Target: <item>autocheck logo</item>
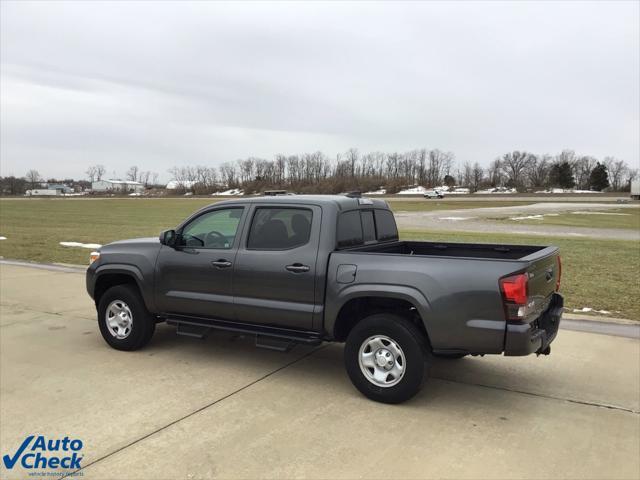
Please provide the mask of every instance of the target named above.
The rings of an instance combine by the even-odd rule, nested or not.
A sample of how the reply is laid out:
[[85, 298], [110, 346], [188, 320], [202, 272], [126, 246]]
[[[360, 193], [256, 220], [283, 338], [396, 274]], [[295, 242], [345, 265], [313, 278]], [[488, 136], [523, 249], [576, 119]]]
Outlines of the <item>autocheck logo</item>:
[[66, 436], [61, 439], [48, 439], [41, 435], [30, 435], [25, 438], [17, 450], [11, 455], [3, 455], [4, 466], [8, 469], [12, 469], [18, 465], [25, 469], [33, 470], [34, 469], [48, 470], [63, 469], [80, 469], [83, 455], [80, 453], [83, 447], [83, 442], [79, 439], [71, 439]]

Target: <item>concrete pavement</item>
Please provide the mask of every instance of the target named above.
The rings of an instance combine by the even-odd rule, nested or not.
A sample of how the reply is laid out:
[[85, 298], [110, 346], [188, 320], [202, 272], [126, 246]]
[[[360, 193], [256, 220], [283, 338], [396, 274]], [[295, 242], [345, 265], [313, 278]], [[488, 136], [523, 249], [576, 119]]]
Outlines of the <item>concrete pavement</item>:
[[[363, 398], [351, 385], [343, 368], [341, 345], [325, 345], [316, 349], [297, 347], [288, 354], [253, 348], [252, 339], [214, 332], [205, 342], [176, 336], [168, 326], [160, 325], [149, 347], [134, 353], [118, 352], [107, 347], [98, 333], [93, 305], [84, 291], [84, 276], [73, 271], [53, 271], [0, 264], [0, 447], [2, 455], [15, 453], [27, 434], [41, 434], [53, 439], [66, 435], [83, 440], [83, 474], [85, 478], [402, 478], [640, 478], [640, 342], [634, 338], [561, 330], [549, 357], [489, 357], [435, 362], [423, 391], [411, 401], [399, 406], [380, 405]], [[28, 471], [2, 467], [0, 478], [23, 478]]]

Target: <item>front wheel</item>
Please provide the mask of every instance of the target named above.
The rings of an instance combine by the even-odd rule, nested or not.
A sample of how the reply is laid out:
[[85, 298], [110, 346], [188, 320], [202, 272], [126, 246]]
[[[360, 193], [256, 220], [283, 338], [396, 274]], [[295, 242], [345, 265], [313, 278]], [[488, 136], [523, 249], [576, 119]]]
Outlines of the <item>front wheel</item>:
[[118, 285], [108, 289], [102, 296], [98, 304], [98, 321], [101, 334], [106, 342], [115, 349], [129, 351], [140, 349], [148, 343], [155, 330], [155, 319], [147, 310], [143, 300], [136, 287], [132, 285]]
[[375, 401], [394, 404], [403, 402], [414, 396], [421, 388], [425, 370], [425, 340], [423, 335], [414, 324], [404, 318], [389, 314], [374, 314], [359, 322], [350, 333], [346, 341], [344, 354], [346, 370], [354, 386], [367, 397]]

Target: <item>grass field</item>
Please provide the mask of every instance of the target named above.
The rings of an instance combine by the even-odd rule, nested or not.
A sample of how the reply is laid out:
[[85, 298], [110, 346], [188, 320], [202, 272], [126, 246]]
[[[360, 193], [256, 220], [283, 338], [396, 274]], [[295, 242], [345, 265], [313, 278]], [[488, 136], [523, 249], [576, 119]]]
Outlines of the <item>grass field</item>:
[[[0, 200], [0, 235], [8, 239], [0, 241], [0, 257], [41, 262], [86, 264], [90, 249], [62, 247], [58, 242], [67, 241], [104, 244], [118, 239], [158, 235], [161, 230], [174, 227], [188, 215], [200, 207], [212, 203], [212, 199], [176, 199], [172, 200], [150, 199], [70, 200], [29, 199], [20, 201]], [[555, 237], [551, 240], [538, 236], [420, 231], [401, 231], [401, 238], [408, 239], [442, 240], [468, 242], [546, 244], [558, 245], [562, 250], [563, 262], [563, 290], [569, 308], [591, 307], [595, 309], [613, 311], [614, 315], [640, 320], [640, 283], [637, 276], [640, 271], [640, 246], [638, 242], [579, 238], [564, 239]], [[434, 202], [414, 202], [428, 208], [445, 208]], [[469, 202], [468, 208], [486, 206], [481, 202]], [[505, 206], [514, 202], [487, 202], [494, 206]], [[402, 205], [391, 205], [399, 209], [413, 202], [401, 202]], [[598, 215], [584, 215], [590, 222], [592, 217], [605, 217]], [[458, 202], [450, 208], [464, 208]]]
[[516, 221], [505, 218], [492, 218], [491, 220], [521, 224], [542, 225], [552, 225], [582, 227], [597, 228], [607, 228], [640, 229], [640, 208], [618, 208], [599, 211], [592, 211], [584, 213], [579, 209], [574, 212], [551, 215], [546, 214], [542, 218], [521, 220]]

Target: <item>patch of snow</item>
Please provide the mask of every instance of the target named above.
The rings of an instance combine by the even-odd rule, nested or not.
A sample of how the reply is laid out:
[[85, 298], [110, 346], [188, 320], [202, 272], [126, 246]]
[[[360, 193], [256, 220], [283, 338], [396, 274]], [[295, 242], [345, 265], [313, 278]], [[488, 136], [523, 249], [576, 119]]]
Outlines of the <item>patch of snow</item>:
[[168, 182], [165, 188], [169, 190], [172, 190], [184, 188], [190, 188], [198, 182], [194, 181], [184, 180], [181, 181], [173, 180], [169, 182]]
[[142, 196], [142, 194], [138, 192], [133, 192], [129, 194], [128, 195], [128, 196], [133, 197], [137, 197]]
[[364, 195], [385, 195], [386, 193], [386, 189], [381, 187], [377, 190], [373, 191], [364, 192]]
[[425, 187], [421, 186], [417, 186], [409, 188], [399, 191], [398, 194], [403, 195], [412, 195], [423, 194], [427, 192], [428, 191]]
[[230, 189], [225, 191], [212, 193], [211, 195], [214, 196], [232, 196], [243, 195], [243, 190], [239, 189]]
[[472, 219], [477, 217], [458, 217], [452, 216], [450, 217], [439, 217], [439, 220], [462, 221]]
[[603, 192], [597, 191], [574, 189], [552, 188], [552, 189], [536, 191], [533, 193], [540, 194], [561, 194], [565, 193], [574, 194], [600, 194]]
[[103, 245], [99, 244], [91, 243], [84, 244], [86, 243], [74, 242], [70, 242], [66, 241], [68, 242], [60, 242], [58, 243], [62, 246], [69, 247], [78, 247], [92, 249], [96, 249], [101, 247]]
[[573, 309], [573, 313], [587, 313], [592, 312], [601, 314], [606, 315], [610, 315], [612, 312], [604, 310], [595, 310], [592, 308], [588, 307], [584, 307], [580, 309]]
[[7, 240], [7, 237], [1, 236], [0, 235], [0, 240]]
[[494, 187], [496, 188], [491, 188], [483, 190], [479, 190], [474, 193], [479, 194], [514, 194], [518, 191], [514, 188], [498, 187]]
[[534, 219], [538, 220], [539, 219], [543, 219], [544, 215], [540, 214], [536, 214], [536, 215], [523, 216], [519, 217], [511, 217], [510, 220], [514, 220], [517, 221], [521, 220]]
[[607, 212], [591, 211], [574, 211], [570, 213], [572, 214], [587, 215], [609, 215], [628, 216], [632, 214], [626, 213]]

